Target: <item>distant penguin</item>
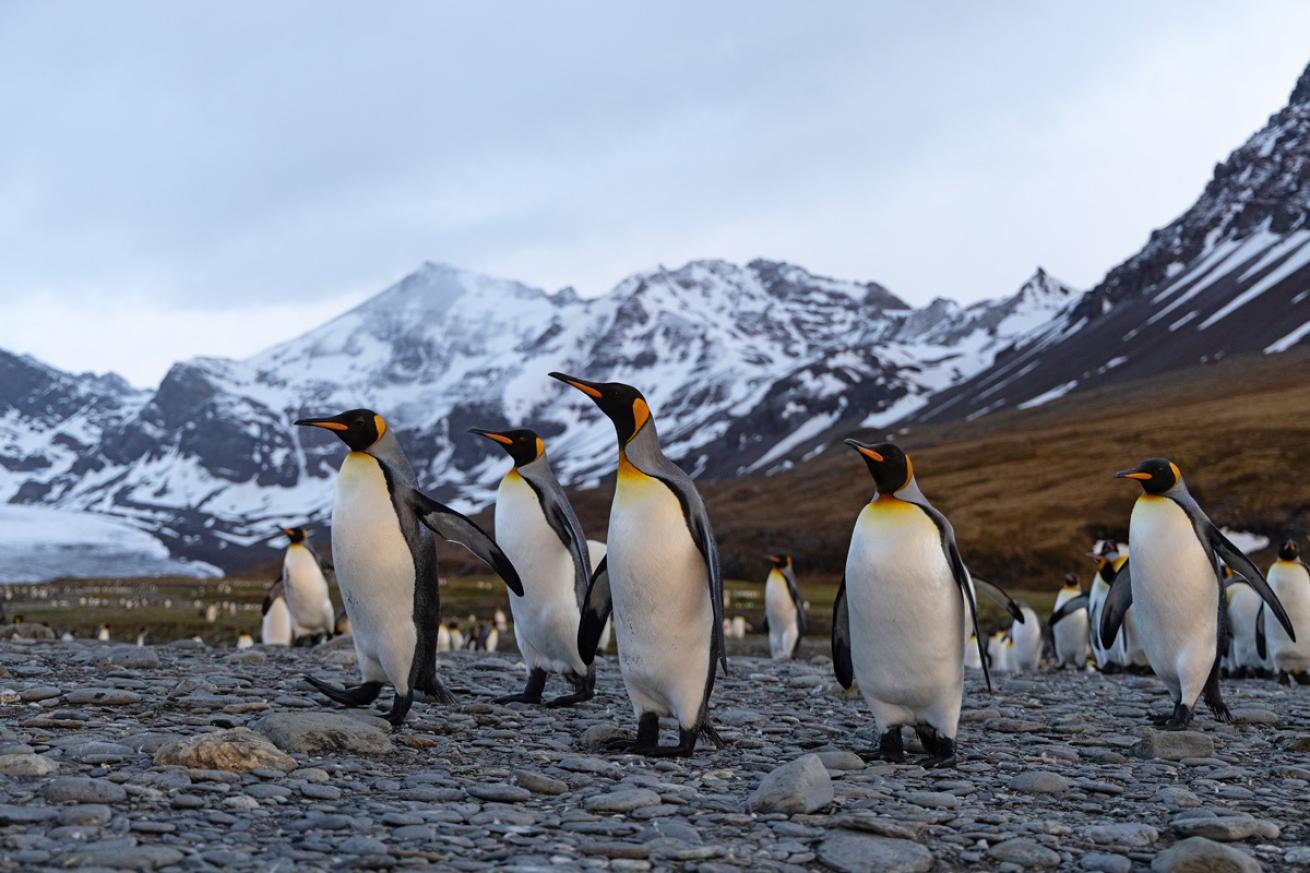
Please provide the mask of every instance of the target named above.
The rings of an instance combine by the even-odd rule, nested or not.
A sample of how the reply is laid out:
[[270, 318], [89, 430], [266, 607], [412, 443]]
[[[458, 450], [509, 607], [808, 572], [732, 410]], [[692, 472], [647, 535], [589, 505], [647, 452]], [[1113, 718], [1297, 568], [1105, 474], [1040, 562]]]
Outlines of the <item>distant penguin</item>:
[[744, 616], [737, 615], [732, 618], [730, 624], [731, 637], [735, 639], [743, 639], [747, 636], [748, 624]]
[[1088, 659], [1090, 647], [1088, 605], [1089, 595], [1083, 593], [1076, 575], [1070, 573], [1065, 576], [1064, 584], [1057, 596], [1052, 614], [1048, 620], [1057, 665], [1062, 669], [1068, 667], [1081, 668]]
[[329, 585], [324, 571], [332, 566], [321, 559], [309, 544], [307, 530], [302, 527], [279, 528], [289, 541], [284, 556], [282, 579], [287, 606], [290, 612], [297, 643], [312, 644], [332, 636], [335, 626], [336, 612], [331, 602]]
[[110, 627], [108, 623], [102, 623], [98, 630], [97, 639], [102, 642], [107, 642], [111, 640]]
[[1270, 610], [1262, 608], [1256, 625], [1259, 636], [1260, 657], [1264, 658], [1283, 684], [1289, 684], [1293, 677], [1300, 686], [1310, 685], [1310, 633], [1304, 630], [1310, 627], [1310, 568], [1301, 558], [1298, 543], [1288, 540], [1280, 548], [1277, 561], [1271, 566], [1268, 579], [1269, 585], [1286, 608], [1294, 627], [1303, 629], [1302, 638], [1299, 642], [1278, 623], [1271, 620]]
[[219, 615], [219, 604], [210, 602], [206, 607], [204, 614], [205, 621], [212, 624], [216, 622]]
[[499, 644], [499, 630], [492, 624], [488, 623], [483, 627], [482, 644], [483, 650], [489, 652], [497, 652]]
[[451, 621], [447, 625], [447, 629], [450, 641], [451, 650], [456, 651], [462, 650], [466, 648], [468, 641], [458, 622]]
[[[599, 566], [606, 554], [606, 547], [604, 543], [594, 539], [587, 540], [589, 556], [593, 569]], [[597, 653], [607, 653], [611, 644], [613, 625], [612, 616], [606, 618], [606, 620], [597, 645]]]
[[833, 608], [833, 667], [841, 686], [850, 688], [854, 680], [871, 709], [879, 736], [878, 758], [894, 762], [904, 759], [901, 727], [914, 727], [928, 756], [925, 767], [953, 766], [956, 760], [956, 737], [963, 695], [963, 612], [966, 608], [979, 635], [973, 583], [956, 544], [953, 527], [919, 490], [910, 457], [892, 443], [868, 444], [849, 439], [845, 442], [863, 457], [877, 490], [858, 516], [852, 535], [843, 579]]
[[261, 626], [261, 643], [266, 646], [290, 646], [293, 642], [293, 632], [291, 615], [286, 603], [282, 579], [278, 578], [267, 591], [261, 606], [262, 619]]
[[1038, 672], [1044, 640], [1042, 632], [1042, 625], [1034, 610], [1026, 604], [1021, 604], [1024, 622], [1015, 621], [1010, 630], [1010, 640], [1013, 646], [1010, 664], [1012, 673]]
[[[1228, 675], [1238, 678], [1263, 677], [1269, 672], [1259, 651], [1257, 636], [1257, 625], [1260, 620], [1260, 610], [1263, 602], [1243, 577], [1238, 576], [1226, 565], [1222, 568], [1221, 582], [1225, 607], [1227, 611], [1227, 647], [1225, 665]], [[1288, 612], [1292, 618], [1295, 626], [1295, 616]], [[1270, 577], [1270, 586], [1274, 587]]]
[[589, 700], [594, 694], [595, 669], [583, 660], [577, 644], [583, 602], [593, 573], [586, 538], [565, 492], [551, 468], [544, 441], [530, 429], [496, 431], [474, 428], [471, 432], [493, 442], [507, 453], [513, 465], [503, 476], [498, 487], [494, 512], [496, 541], [521, 574], [524, 596], [510, 595], [510, 609], [514, 619], [515, 638], [527, 672], [526, 686], [521, 692], [496, 699], [498, 703], [540, 703], [549, 674], [561, 675], [571, 686], [572, 693], [551, 699], [547, 706], [566, 706]]
[[351, 632], [350, 617], [343, 606], [336, 614], [334, 624], [334, 631], [336, 635], [349, 635]]
[[437, 646], [436, 648], [438, 652], [448, 652], [452, 650], [451, 639], [449, 630], [445, 624], [440, 624], [438, 628], [437, 637]]
[[966, 669], [981, 670], [982, 666], [982, 661], [977, 641], [977, 637], [976, 633], [971, 632], [966, 640], [964, 648], [964, 665]]
[[138, 632], [136, 639], [136, 645], [139, 647], [144, 647], [147, 643], [148, 634], [145, 626], [140, 626]]
[[1154, 458], [1114, 475], [1138, 481], [1144, 491], [1133, 507], [1129, 532], [1129, 561], [1118, 572], [1105, 606], [1100, 632], [1102, 640], [1113, 639], [1128, 608], [1134, 610], [1143, 646], [1152, 668], [1168, 689], [1175, 708], [1164, 727], [1179, 731], [1189, 724], [1198, 700], [1202, 695], [1218, 720], [1230, 721], [1232, 717], [1222, 700], [1219, 683], [1226, 608], [1220, 595], [1219, 562], [1225, 562], [1248, 581], [1294, 640], [1291, 624], [1281, 602], [1253, 563], [1221, 533], [1188, 492], [1179, 468], [1165, 458]]
[[474, 522], [416, 490], [414, 473], [398, 440], [383, 418], [370, 410], [356, 409], [328, 418], [300, 419], [298, 425], [329, 429], [350, 448], [337, 477], [332, 514], [332, 547], [337, 581], [350, 620], [361, 680], [360, 684], [343, 689], [311, 677], [311, 684], [336, 702], [349, 706], [367, 705], [377, 698], [384, 683], [390, 683], [396, 693], [387, 719], [397, 727], [403, 722], [417, 690], [446, 703], [454, 700], [436, 675], [437, 626], [440, 620], [436, 547], [433, 533], [464, 546], [491, 567], [516, 594], [523, 594], [518, 574], [498, 546]]
[[783, 553], [766, 556], [771, 566], [765, 585], [765, 629], [768, 634], [771, 658], [775, 660], [794, 659], [806, 630], [807, 622], [804, 606], [798, 589], [792, 555]]
[[[586, 663], [592, 661], [607, 618], [613, 612], [621, 673], [638, 721], [637, 737], [625, 750], [645, 755], [690, 755], [701, 735], [718, 746], [722, 741], [709, 722], [709, 705], [718, 661], [727, 670], [722, 620], [723, 588], [718, 552], [707, 511], [691, 477], [662, 454], [651, 410], [640, 391], [622, 383], [598, 383], [554, 373], [550, 374], [587, 395], [613, 423], [618, 441], [618, 467], [607, 540], [608, 554], [593, 574], [579, 632], [579, 649]], [[680, 728], [677, 746], [658, 746], [659, 717], [672, 715]]]
[[497, 631], [503, 633], [508, 632], [509, 628], [508, 620], [506, 614], [501, 608], [497, 607], [494, 613], [494, 625]]
[[249, 632], [243, 631], [239, 633], [236, 644], [236, 649], [241, 650], [251, 648], [254, 644], [254, 640], [252, 636]]
[[988, 639], [986, 649], [986, 662], [989, 666], [991, 672], [1001, 673], [1008, 672], [1008, 665], [1006, 657], [1006, 647], [1007, 639], [1005, 630], [996, 630]]
[[1104, 607], [1116, 574], [1116, 562], [1122, 563], [1118, 544], [1111, 540], [1105, 540], [1098, 551], [1089, 555], [1096, 563], [1097, 568], [1088, 593], [1088, 600], [1091, 646], [1096, 666], [1103, 673], [1112, 674], [1121, 671], [1126, 663], [1123, 636], [1118, 634], [1109, 645], [1103, 645], [1098, 632], [1104, 612]]
[[60, 639], [63, 642], [71, 642], [75, 640], [75, 639], [72, 633], [68, 631], [66, 631], [61, 634]]

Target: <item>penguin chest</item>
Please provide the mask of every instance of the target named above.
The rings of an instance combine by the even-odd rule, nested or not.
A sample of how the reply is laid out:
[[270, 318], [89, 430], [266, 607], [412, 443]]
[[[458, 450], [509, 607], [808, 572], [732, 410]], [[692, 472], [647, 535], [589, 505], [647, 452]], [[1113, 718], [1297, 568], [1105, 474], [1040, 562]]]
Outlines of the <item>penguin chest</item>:
[[1298, 642], [1292, 641], [1270, 610], [1266, 609], [1263, 620], [1268, 642], [1268, 653], [1276, 668], [1296, 671], [1310, 669], [1310, 574], [1299, 562], [1278, 560], [1271, 566], [1267, 578], [1268, 583], [1283, 605], [1298, 636]]
[[1189, 673], [1208, 659], [1212, 663], [1217, 647], [1219, 594], [1215, 568], [1200, 541], [1189, 515], [1171, 499], [1146, 495], [1137, 500], [1130, 521], [1130, 565], [1134, 621], [1140, 643], [1156, 673], [1174, 675], [1183, 670], [1179, 659], [1187, 660]]
[[765, 609], [769, 620], [771, 632], [775, 625], [779, 630], [790, 629], [797, 623], [796, 609], [784, 578], [777, 570], [772, 570], [767, 579], [765, 589]]
[[284, 562], [284, 575], [287, 605], [296, 624], [312, 633], [328, 630], [324, 625], [324, 603], [329, 597], [327, 582], [314, 555], [303, 545], [293, 544], [288, 547]]
[[289, 610], [285, 601], [281, 596], [272, 601], [267, 612], [263, 616], [261, 628], [261, 642], [265, 645], [290, 645], [292, 641], [292, 622]]
[[928, 705], [946, 691], [954, 690], [957, 700], [962, 677], [962, 646], [963, 600], [946, 559], [939, 529], [922, 509], [906, 502], [885, 498], [866, 505], [856, 523], [846, 565], [846, 589], [851, 629], [852, 661], [862, 692], [912, 709]]
[[348, 455], [337, 478], [332, 520], [334, 563], [357, 649], [377, 661], [391, 652], [390, 661], [398, 661], [401, 653], [414, 651], [417, 636], [414, 621], [415, 562], [400, 524], [383, 471], [377, 460], [367, 454], [353, 452]]
[[707, 565], [690, 533], [678, 497], [660, 481], [641, 474], [620, 472], [611, 513], [607, 559], [621, 670], [631, 691], [635, 687], [652, 706], [686, 708], [694, 697], [697, 705], [708, 675], [714, 618], [709, 590]]
[[497, 542], [519, 572], [524, 590], [523, 597], [509, 592], [510, 605], [515, 624], [515, 634], [528, 665], [556, 672], [571, 670], [585, 673], [586, 668], [577, 652], [577, 637], [580, 615], [575, 588], [575, 566], [571, 552], [548, 522], [536, 492], [519, 474], [512, 472], [501, 480], [495, 510], [495, 530]]

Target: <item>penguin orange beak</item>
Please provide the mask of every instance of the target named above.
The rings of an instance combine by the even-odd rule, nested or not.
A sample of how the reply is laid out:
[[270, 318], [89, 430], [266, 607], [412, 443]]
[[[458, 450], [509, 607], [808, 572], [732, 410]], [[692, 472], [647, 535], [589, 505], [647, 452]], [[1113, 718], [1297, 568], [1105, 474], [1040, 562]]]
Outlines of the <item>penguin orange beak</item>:
[[478, 428], [470, 428], [468, 433], [481, 436], [489, 440], [505, 445], [509, 445], [513, 443], [512, 439], [502, 434]]
[[288, 537], [294, 537], [294, 530], [286, 528], [280, 528], [278, 529]]
[[1142, 472], [1135, 470], [1127, 470], [1114, 473], [1114, 478], [1125, 478], [1144, 481], [1148, 481], [1153, 478], [1150, 473]]
[[348, 425], [334, 418], [305, 418], [293, 422], [297, 426], [308, 426], [315, 427], [337, 431], [345, 431], [349, 429]]
[[558, 372], [549, 372], [549, 376], [563, 382], [580, 391], [593, 399], [599, 399], [603, 396], [601, 390], [593, 383]]
[[883, 462], [885, 459], [883, 455], [853, 439], [846, 439], [844, 442], [861, 454], [877, 462]]

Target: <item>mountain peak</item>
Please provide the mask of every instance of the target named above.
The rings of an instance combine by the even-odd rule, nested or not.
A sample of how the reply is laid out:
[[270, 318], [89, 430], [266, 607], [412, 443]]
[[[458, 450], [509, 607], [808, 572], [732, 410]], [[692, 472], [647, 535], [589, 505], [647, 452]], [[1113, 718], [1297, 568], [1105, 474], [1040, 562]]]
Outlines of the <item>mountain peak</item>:
[[1310, 104], [1310, 65], [1307, 65], [1297, 82], [1288, 102], [1292, 105]]

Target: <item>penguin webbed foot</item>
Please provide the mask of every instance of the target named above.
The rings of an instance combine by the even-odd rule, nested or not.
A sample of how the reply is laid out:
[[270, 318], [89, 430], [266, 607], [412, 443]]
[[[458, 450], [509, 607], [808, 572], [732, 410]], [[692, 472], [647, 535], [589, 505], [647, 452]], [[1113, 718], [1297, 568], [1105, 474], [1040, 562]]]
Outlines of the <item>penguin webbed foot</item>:
[[394, 698], [392, 708], [384, 717], [395, 729], [399, 729], [405, 720], [412, 705], [414, 695], [412, 690], [404, 695], [397, 693]]
[[313, 688], [338, 703], [348, 707], [354, 707], [365, 706], [372, 703], [379, 696], [382, 686], [382, 682], [365, 682], [354, 686], [338, 687], [326, 682], [311, 675], [306, 675], [305, 679]]
[[517, 693], [494, 698], [492, 702], [499, 705], [514, 703], [540, 704], [543, 696], [539, 693], [533, 694], [527, 691]]
[[859, 755], [867, 762], [883, 761], [889, 763], [904, 763], [905, 757], [899, 725], [886, 731], [880, 737], [878, 748], [865, 751]]
[[529, 672], [527, 683], [523, 691], [518, 693], [495, 698], [493, 702], [500, 704], [516, 703], [541, 704], [546, 680], [546, 672], [538, 668], [532, 668]]
[[1163, 728], [1168, 731], [1180, 731], [1186, 729], [1192, 718], [1192, 710], [1188, 707], [1180, 703], [1176, 705], [1174, 712], [1163, 724]]
[[595, 675], [594, 671], [581, 675], [570, 675], [568, 678], [573, 688], [573, 693], [554, 698], [546, 702], [546, 707], [551, 708], [570, 706], [590, 700], [594, 697], [594, 687]]

